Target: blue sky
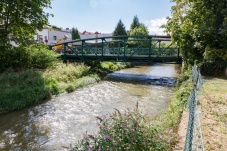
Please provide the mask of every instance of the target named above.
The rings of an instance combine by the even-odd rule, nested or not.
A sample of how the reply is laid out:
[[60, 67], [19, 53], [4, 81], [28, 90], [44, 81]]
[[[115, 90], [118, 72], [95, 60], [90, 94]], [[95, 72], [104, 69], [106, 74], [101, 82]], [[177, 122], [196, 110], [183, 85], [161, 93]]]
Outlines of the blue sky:
[[171, 7], [175, 4], [170, 2], [170, 0], [52, 0], [52, 9], [45, 10], [46, 12], [54, 14], [54, 17], [49, 19], [50, 24], [65, 28], [67, 27], [70, 28], [75, 27], [81, 32], [85, 30], [88, 31], [93, 32], [97, 31], [103, 33], [112, 33], [114, 30], [120, 18], [125, 26], [127, 31], [129, 30], [134, 16], [137, 15], [139, 21], [145, 24], [148, 28], [151, 34], [162, 34], [162, 30], [158, 27], [166, 22], [166, 17], [171, 15]]

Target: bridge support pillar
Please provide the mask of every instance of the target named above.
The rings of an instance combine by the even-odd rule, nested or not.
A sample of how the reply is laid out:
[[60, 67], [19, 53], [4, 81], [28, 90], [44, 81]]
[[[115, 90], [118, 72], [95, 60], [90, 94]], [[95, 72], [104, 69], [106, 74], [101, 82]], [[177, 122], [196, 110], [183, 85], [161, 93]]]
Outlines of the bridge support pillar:
[[104, 41], [103, 43], [104, 39], [102, 37], [102, 46], [101, 59], [103, 62], [104, 58], [103, 56], [104, 52]]
[[65, 64], [66, 59], [67, 61], [66, 54], [66, 50], [67, 44], [65, 42], [63, 52], [63, 61]]
[[149, 36], [148, 38], [149, 46], [149, 55], [148, 62], [150, 65], [151, 61], [151, 45], [152, 47], [151, 42], [151, 38], [153, 38]]
[[82, 62], [86, 61], [84, 59], [84, 55], [83, 57], [84, 51], [83, 53], [84, 49], [84, 42], [86, 41], [82, 40], [81, 50], [82, 58]]
[[124, 37], [124, 57], [123, 61], [126, 62], [127, 58], [126, 60], [126, 39]]

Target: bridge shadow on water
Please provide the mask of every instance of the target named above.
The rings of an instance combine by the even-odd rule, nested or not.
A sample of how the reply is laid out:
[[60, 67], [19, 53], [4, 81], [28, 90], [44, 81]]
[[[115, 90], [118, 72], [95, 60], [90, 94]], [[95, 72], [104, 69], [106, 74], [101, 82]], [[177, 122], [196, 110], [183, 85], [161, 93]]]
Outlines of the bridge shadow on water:
[[173, 86], [176, 82], [177, 81], [176, 78], [172, 77], [154, 76], [150, 75], [138, 74], [118, 73], [112, 73], [107, 76], [107, 80], [117, 82], [132, 83], [136, 84], [151, 85], [156, 85], [165, 87], [169, 87]]

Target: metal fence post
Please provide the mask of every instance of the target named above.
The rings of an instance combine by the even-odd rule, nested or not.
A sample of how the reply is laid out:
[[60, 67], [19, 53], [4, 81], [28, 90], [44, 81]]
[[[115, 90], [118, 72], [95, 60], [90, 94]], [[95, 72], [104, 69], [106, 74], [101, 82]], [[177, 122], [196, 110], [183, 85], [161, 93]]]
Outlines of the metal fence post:
[[[192, 73], [194, 84], [192, 92], [189, 97], [188, 100], [189, 118], [187, 132], [185, 143], [184, 151], [200, 150], [204, 151], [204, 146], [202, 136], [202, 132], [200, 124], [197, 124], [196, 126], [196, 122], [200, 122], [199, 120], [197, 108], [197, 100], [196, 95], [197, 97], [197, 91], [203, 83], [203, 80], [199, 70], [196, 65], [194, 65], [192, 71]], [[196, 132], [197, 129], [199, 129], [199, 132]], [[198, 142], [199, 141], [201, 142]]]

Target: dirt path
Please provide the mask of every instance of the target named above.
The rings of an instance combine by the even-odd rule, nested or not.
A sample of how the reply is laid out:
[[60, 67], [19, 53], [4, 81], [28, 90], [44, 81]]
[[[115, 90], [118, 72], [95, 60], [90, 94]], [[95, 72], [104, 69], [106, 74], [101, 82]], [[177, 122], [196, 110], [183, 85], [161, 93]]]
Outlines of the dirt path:
[[182, 115], [181, 121], [179, 126], [178, 133], [178, 142], [174, 149], [174, 151], [183, 151], [184, 149], [185, 141], [187, 130], [189, 117], [189, 113], [188, 111], [184, 111]]

